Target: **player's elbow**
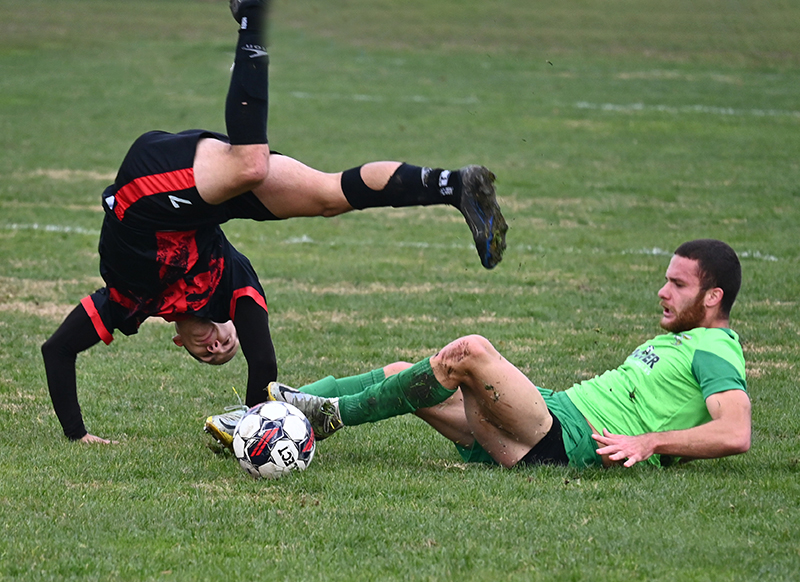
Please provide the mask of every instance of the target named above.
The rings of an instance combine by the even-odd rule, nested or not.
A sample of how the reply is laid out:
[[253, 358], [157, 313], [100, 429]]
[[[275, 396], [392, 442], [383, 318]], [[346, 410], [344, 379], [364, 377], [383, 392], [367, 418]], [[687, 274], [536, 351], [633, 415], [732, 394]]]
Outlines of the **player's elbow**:
[[56, 338], [56, 335], [52, 336], [41, 345], [41, 352], [44, 360], [47, 362], [57, 357], [62, 351], [62, 347], [60, 343]]
[[743, 433], [736, 443], [736, 452], [733, 454], [741, 454], [745, 453], [749, 451], [751, 446], [751, 434], [749, 430], [744, 434]]
[[730, 435], [726, 443], [726, 455], [736, 455], [745, 453], [749, 451], [751, 446], [751, 432], [749, 426], [746, 430], [742, 429]]

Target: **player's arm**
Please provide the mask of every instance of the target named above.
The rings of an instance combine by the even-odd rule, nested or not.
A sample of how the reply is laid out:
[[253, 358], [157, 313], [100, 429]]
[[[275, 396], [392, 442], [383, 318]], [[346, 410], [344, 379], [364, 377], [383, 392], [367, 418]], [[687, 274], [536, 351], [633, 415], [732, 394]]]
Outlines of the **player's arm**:
[[84, 425], [77, 396], [76, 373], [76, 359], [78, 353], [85, 350], [99, 342], [100, 338], [83, 306], [79, 304], [67, 317], [54, 334], [41, 347], [44, 362], [49, 391], [55, 412], [62, 426], [64, 433], [69, 439], [87, 442], [110, 442], [88, 434]]
[[602, 435], [594, 434], [594, 438], [602, 446], [595, 451], [600, 455], [608, 455], [611, 461], [625, 461], [624, 465], [629, 467], [638, 462], [644, 461], [654, 454], [659, 454], [692, 459], [716, 458], [743, 453], [749, 451], [751, 440], [751, 404], [747, 393], [742, 390], [729, 390], [713, 394], [706, 399], [706, 404], [712, 420], [700, 426], [684, 430], [650, 433], [634, 436], [616, 435], [604, 430]]
[[245, 400], [246, 406], [251, 407], [267, 400], [265, 391], [268, 384], [277, 379], [277, 366], [274, 346], [271, 339], [267, 312], [251, 298], [245, 296], [237, 300], [235, 315], [233, 321], [237, 331], [242, 352], [247, 360], [248, 372], [247, 391]]

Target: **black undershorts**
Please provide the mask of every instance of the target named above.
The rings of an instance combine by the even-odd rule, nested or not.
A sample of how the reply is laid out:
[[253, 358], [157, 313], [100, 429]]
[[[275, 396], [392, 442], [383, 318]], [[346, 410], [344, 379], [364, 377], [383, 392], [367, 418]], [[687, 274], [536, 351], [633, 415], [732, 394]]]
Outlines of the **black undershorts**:
[[545, 436], [520, 460], [518, 464], [527, 465], [568, 465], [569, 463], [564, 444], [561, 424], [557, 417], [550, 411], [550, 415], [553, 420], [551, 428]]

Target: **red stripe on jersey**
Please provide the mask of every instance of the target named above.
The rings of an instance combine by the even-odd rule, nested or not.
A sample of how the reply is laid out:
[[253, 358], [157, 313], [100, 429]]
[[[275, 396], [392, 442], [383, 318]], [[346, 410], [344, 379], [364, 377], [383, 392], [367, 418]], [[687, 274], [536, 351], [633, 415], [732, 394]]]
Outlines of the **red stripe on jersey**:
[[102, 341], [107, 345], [113, 341], [113, 336], [105, 326], [90, 296], [82, 298], [81, 303], [91, 320], [95, 330]]
[[242, 297], [250, 297], [268, 313], [268, 309], [265, 298], [254, 288], [249, 286], [244, 288], [236, 289], [233, 293], [230, 308], [230, 319], [233, 320], [234, 318], [237, 300]]
[[140, 177], [125, 185], [116, 193], [114, 211], [119, 220], [122, 220], [127, 209], [140, 199], [144, 197], [156, 194], [184, 190], [195, 186], [193, 168], [179, 170]]

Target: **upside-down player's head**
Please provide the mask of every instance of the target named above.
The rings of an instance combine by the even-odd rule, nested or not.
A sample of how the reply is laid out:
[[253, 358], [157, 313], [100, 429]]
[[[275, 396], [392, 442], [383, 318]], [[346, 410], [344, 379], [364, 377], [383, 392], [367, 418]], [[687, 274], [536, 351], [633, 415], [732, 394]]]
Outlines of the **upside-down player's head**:
[[207, 319], [190, 316], [175, 322], [176, 335], [172, 338], [174, 343], [185, 348], [198, 361], [214, 365], [220, 365], [226, 363], [232, 359], [238, 351], [239, 345], [238, 336], [233, 322], [217, 323]]

